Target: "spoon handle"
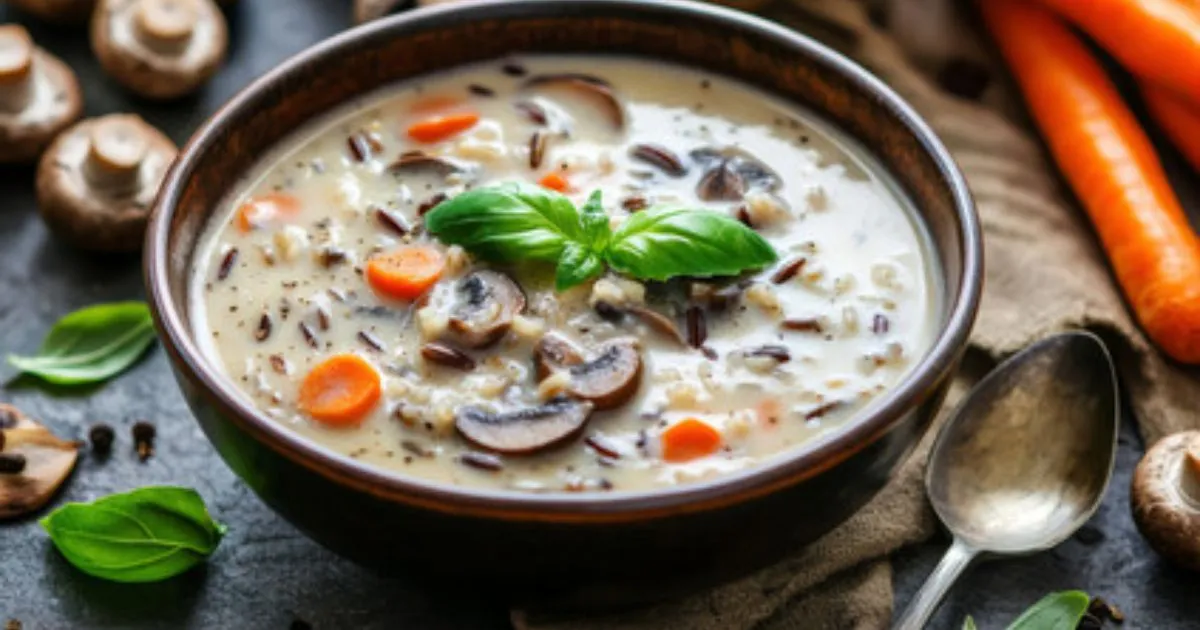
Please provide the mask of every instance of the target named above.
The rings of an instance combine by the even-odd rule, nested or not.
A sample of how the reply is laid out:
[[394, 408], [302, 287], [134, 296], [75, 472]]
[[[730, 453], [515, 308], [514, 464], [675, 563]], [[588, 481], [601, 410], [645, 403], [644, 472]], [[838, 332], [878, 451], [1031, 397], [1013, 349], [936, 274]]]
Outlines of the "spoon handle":
[[941, 602], [951, 587], [978, 554], [977, 550], [955, 538], [952, 544], [936, 567], [913, 598], [894, 626], [894, 630], [922, 630], [936, 611]]

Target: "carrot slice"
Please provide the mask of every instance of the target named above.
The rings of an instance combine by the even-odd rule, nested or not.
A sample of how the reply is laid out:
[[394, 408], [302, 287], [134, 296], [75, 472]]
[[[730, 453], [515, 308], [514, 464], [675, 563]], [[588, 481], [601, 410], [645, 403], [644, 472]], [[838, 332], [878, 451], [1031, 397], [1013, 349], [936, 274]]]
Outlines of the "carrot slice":
[[1023, 0], [980, 0], [981, 14], [1008, 64], [1057, 163], [1091, 219], [1119, 283], [1133, 311], [1148, 335], [1170, 356], [1183, 363], [1200, 363], [1200, 243], [1171, 187], [1152, 144], [1104, 70], [1079, 38], [1047, 10]]
[[365, 359], [353, 354], [343, 354], [333, 356], [314, 367], [307, 375], [301, 384], [298, 401], [300, 409], [322, 423], [333, 426], [351, 426], [359, 424], [376, 405], [381, 395], [381, 380], [377, 371]]
[[426, 245], [410, 245], [385, 253], [374, 256], [367, 262], [366, 275], [368, 283], [377, 291], [391, 297], [406, 300], [413, 300], [421, 296], [440, 279], [446, 264], [444, 255], [436, 248]]
[[542, 187], [560, 192], [566, 192], [570, 186], [567, 178], [556, 170], [547, 174], [540, 179], [538, 183]]
[[240, 230], [245, 233], [261, 228], [274, 222], [298, 214], [300, 210], [300, 199], [288, 194], [279, 192], [274, 192], [251, 198], [241, 205], [237, 211], [237, 224]]
[[1149, 111], [1159, 125], [1198, 172], [1200, 172], [1200, 104], [1189, 104], [1175, 94], [1164, 88], [1144, 82], [1141, 88]]
[[687, 418], [665, 429], [662, 435], [663, 460], [673, 462], [684, 462], [703, 457], [715, 453], [722, 443], [721, 433], [714, 427], [696, 418]]
[[423, 143], [433, 143], [442, 141], [469, 129], [478, 123], [480, 116], [475, 112], [462, 113], [431, 117], [417, 122], [410, 126], [407, 131], [410, 138]]

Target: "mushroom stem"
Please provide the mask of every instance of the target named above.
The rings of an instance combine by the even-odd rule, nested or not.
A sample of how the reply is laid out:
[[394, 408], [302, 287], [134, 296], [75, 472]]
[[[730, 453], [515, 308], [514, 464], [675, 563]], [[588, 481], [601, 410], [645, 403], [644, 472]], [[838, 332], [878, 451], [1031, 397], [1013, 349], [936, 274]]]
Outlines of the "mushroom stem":
[[11, 112], [18, 112], [25, 108], [31, 96], [33, 83], [30, 79], [32, 74], [34, 45], [31, 38], [24, 28], [14, 25], [0, 26], [0, 111]]
[[114, 192], [127, 192], [137, 187], [140, 167], [149, 149], [147, 140], [140, 127], [140, 122], [135, 116], [110, 116], [98, 121], [91, 130], [87, 158], [84, 163], [84, 174], [95, 187]]
[[1200, 444], [1193, 443], [1184, 453], [1179, 480], [1179, 489], [1182, 499], [1196, 511], [1200, 511]]
[[157, 52], [167, 54], [175, 54], [185, 49], [195, 29], [198, 13], [193, 0], [140, 0], [134, 12], [133, 26], [136, 37], [140, 43]]

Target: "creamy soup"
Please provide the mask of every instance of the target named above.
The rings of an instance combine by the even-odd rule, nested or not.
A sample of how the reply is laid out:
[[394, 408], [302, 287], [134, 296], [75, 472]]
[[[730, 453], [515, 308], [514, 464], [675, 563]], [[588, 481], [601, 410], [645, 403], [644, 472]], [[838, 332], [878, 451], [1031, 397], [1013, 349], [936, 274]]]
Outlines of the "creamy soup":
[[[301, 131], [236, 187], [200, 243], [192, 287], [195, 327], [208, 352], [253, 404], [307, 439], [374, 466], [440, 482], [540, 492], [634, 490], [691, 482], [751, 467], [839, 426], [895, 385], [927, 350], [937, 317], [932, 255], [907, 201], [864, 152], [808, 113], [736, 82], [669, 65], [621, 58], [530, 57], [473, 66], [396, 85], [348, 106]], [[638, 246], [625, 239], [627, 258], [579, 264], [575, 286], [557, 288], [554, 241], [529, 236], [501, 257], [491, 245], [517, 228], [501, 210], [530, 197], [560, 208], [559, 189], [581, 217], [587, 199], [598, 189], [609, 235], [643, 212], [654, 218], [675, 207], [683, 218], [720, 227], [702, 247], [664, 232]], [[740, 274], [710, 276], [704, 271], [744, 263]], [[675, 270], [668, 279], [647, 279], [646, 267]], [[452, 219], [475, 240], [455, 240]]]

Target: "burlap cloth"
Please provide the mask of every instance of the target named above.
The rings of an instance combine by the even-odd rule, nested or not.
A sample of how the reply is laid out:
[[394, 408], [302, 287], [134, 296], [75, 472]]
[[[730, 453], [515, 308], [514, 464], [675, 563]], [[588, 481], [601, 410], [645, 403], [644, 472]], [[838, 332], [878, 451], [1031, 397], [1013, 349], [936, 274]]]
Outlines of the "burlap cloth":
[[[862, 4], [846, 0], [771, 0], [761, 11], [850, 55], [890, 84], [920, 112], [945, 142], [964, 171], [978, 205], [985, 235], [986, 287], [971, 345], [974, 359], [996, 360], [1052, 332], [1083, 326], [1101, 335], [1110, 345], [1143, 437], [1149, 443], [1168, 433], [1200, 426], [1200, 379], [1180, 367], [1165, 362], [1131, 321], [1086, 219], [1055, 172], [1035, 134], [1025, 121], [1015, 91], [1001, 79], [993, 81], [981, 102], [952, 96], [909, 62], [892, 37], [871, 23]], [[737, 582], [649, 608], [589, 618], [555, 618], [524, 611], [513, 612], [517, 629], [558, 630], [641, 630], [677, 628], [694, 630], [787, 629], [879, 629], [889, 625], [893, 604], [889, 554], [902, 547], [928, 539], [936, 532], [937, 524], [923, 494], [922, 473], [933, 430], [889, 486], [848, 522], [796, 555]], [[979, 376], [964, 373], [956, 380], [948, 407]], [[973, 35], [967, 45], [979, 52], [985, 48]], [[1112, 487], [1109, 492], [1128, 493], [1125, 487]], [[730, 0], [729, 4], [749, 3], [754, 0]], [[974, 33], [968, 25], [958, 32]]]

